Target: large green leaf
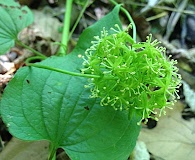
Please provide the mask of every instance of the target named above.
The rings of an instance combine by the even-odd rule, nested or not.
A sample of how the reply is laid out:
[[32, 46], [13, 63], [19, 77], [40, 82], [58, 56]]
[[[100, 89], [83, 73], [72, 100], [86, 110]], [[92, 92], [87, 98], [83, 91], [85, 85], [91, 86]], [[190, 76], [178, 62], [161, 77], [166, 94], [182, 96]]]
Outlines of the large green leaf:
[[33, 17], [32, 12], [31, 12], [27, 6], [22, 7], [17, 3], [13, 0], [8, 0], [4, 1], [0, 1], [0, 54], [4, 54], [7, 50], [14, 46], [14, 42], [17, 37], [18, 33], [23, 29], [29, 25], [33, 22]]
[[[128, 156], [134, 148], [136, 140], [140, 130], [140, 126], [137, 126], [138, 117], [135, 115], [130, 121], [128, 118], [128, 112], [124, 111], [116, 111], [111, 107], [101, 107], [99, 104], [101, 100], [89, 98], [90, 94], [90, 89], [85, 88], [84, 85], [89, 83], [87, 78], [75, 77], [44, 69], [29, 67], [24, 67], [18, 71], [13, 79], [8, 85], [5, 90], [1, 102], [1, 112], [3, 120], [7, 125], [11, 134], [18, 138], [25, 140], [40, 140], [45, 139], [50, 141], [55, 148], [63, 148], [72, 160], [126, 160]], [[94, 35], [99, 34], [103, 26], [105, 26], [109, 28], [114, 26], [116, 23], [120, 25], [118, 14], [119, 10], [119, 5], [114, 10], [94, 25], [85, 30], [81, 36], [76, 49], [70, 54], [64, 57], [52, 57], [40, 63], [42, 64], [58, 68], [76, 72], [80, 72], [80, 68], [82, 67], [82, 59], [78, 58], [78, 54], [84, 54], [85, 49], [89, 47]]]

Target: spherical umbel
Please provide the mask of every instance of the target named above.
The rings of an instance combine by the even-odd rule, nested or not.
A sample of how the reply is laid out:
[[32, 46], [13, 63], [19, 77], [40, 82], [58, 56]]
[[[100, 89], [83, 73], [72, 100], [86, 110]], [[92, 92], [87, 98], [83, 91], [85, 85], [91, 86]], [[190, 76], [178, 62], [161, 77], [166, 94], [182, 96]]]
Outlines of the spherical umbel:
[[147, 42], [135, 43], [131, 36], [126, 31], [122, 31], [118, 26], [117, 29], [110, 29], [115, 32], [109, 36], [108, 33], [104, 28], [100, 37], [96, 36], [90, 48], [86, 50], [84, 60], [82, 72], [84, 73], [101, 76], [98, 78], [91, 78], [88, 87], [91, 87], [91, 97], [97, 97], [101, 98], [101, 106], [111, 106], [116, 110], [129, 110], [129, 112], [135, 112], [143, 117], [141, 120], [149, 118], [156, 118], [150, 115], [151, 113], [156, 114], [153, 109], [160, 109], [161, 113], [165, 107], [172, 105], [179, 96], [177, 94], [177, 90], [180, 86], [181, 76], [177, 73], [178, 69], [174, 66], [177, 62], [174, 60], [169, 60], [165, 55], [165, 48], [156, 46], [160, 43], [157, 41], [151, 41], [151, 35], [147, 36]]

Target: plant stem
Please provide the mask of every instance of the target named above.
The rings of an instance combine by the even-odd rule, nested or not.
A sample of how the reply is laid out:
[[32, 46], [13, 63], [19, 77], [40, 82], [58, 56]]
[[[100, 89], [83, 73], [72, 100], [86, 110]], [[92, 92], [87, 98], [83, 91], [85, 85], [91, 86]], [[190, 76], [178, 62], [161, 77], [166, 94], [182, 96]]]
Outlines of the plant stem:
[[70, 39], [73, 33], [79, 22], [81, 18], [89, 3], [89, 0], [86, 0], [86, 1], [77, 19], [75, 23], [74, 22], [74, 26], [73, 26], [71, 31], [69, 35], [69, 39]]
[[[68, 46], [69, 34], [70, 27], [71, 13], [73, 0], [67, 0], [66, 3], [66, 9], [64, 17], [63, 30], [61, 43], [63, 46], [61, 46], [58, 52], [58, 56], [59, 55], [63, 56], [66, 55]], [[63, 45], [64, 46], [66, 47], [64, 49]]]
[[35, 56], [31, 57], [28, 57], [30, 58], [26, 59], [25, 63], [28, 65], [35, 64], [30, 62], [32, 61], [39, 60], [43, 61], [41, 60], [44, 60], [44, 58], [39, 56]]
[[48, 159], [49, 160], [56, 160], [56, 154], [55, 156], [56, 152], [55, 150], [51, 153], [50, 154], [50, 155]]
[[49, 155], [48, 160], [56, 160], [56, 148], [54, 148], [52, 143], [50, 143], [49, 150]]
[[[49, 70], [61, 73], [66, 74], [73, 76], [83, 77], [88, 78], [98, 78], [102, 77], [100, 75], [84, 74], [76, 72], [73, 72], [69, 71], [56, 68], [55, 68], [48, 66], [35, 63], [30, 63], [30, 61], [40, 59], [42, 60], [42, 57], [36, 56], [38, 57], [32, 57], [27, 59], [25, 63], [26, 63], [26, 65], [35, 67]], [[105, 79], [117, 79], [117, 77], [114, 77], [109, 76], [105, 77]]]
[[38, 58], [39, 60], [39, 57], [32, 57], [28, 59], [27, 59], [25, 63], [29, 66], [37, 67], [38, 68], [47, 69], [53, 71], [59, 72], [60, 73], [67, 74], [72, 76], [76, 76], [90, 78], [100, 78], [100, 76], [98, 75], [85, 74], [74, 72], [69, 71], [56, 68], [55, 68], [48, 66], [35, 63], [30, 63], [31, 60], [34, 60]]
[[[123, 13], [125, 13], [125, 14], [129, 20], [132, 26], [133, 32], [133, 39], [136, 43], [136, 27], [134, 22], [131, 16], [127, 10], [125, 8], [121, 7], [120, 8]], [[115, 0], [111, 0], [109, 1], [115, 5], [119, 4], [116, 2], [115, 1]]]
[[43, 57], [41, 58], [45, 59], [48, 57], [46, 56], [41, 53], [26, 45], [19, 40], [17, 39], [15, 40], [17, 44], [29, 50], [38, 56]]

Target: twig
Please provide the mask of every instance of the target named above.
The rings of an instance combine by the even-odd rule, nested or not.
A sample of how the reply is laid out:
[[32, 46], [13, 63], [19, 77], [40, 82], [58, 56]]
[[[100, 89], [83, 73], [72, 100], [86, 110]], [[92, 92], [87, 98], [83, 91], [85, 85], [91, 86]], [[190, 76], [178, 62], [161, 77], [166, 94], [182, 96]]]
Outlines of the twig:
[[[164, 38], [168, 40], [177, 23], [181, 15], [181, 12], [172, 12], [170, 17], [168, 21], [166, 32], [165, 36]], [[189, 0], [183, 0], [179, 5], [179, 6], [178, 10], [181, 11], [182, 11], [186, 8], [188, 1]]]
[[190, 49], [188, 50], [180, 48], [177, 48], [171, 44], [171, 43], [164, 39], [163, 39], [161, 35], [154, 35], [156, 39], [157, 38], [160, 42], [161, 40], [162, 45], [168, 49], [173, 54], [179, 54], [181, 56], [186, 58], [192, 62], [195, 62], [195, 48]]
[[[187, 14], [195, 15], [195, 11], [189, 10], [180, 10], [173, 8], [164, 6], [156, 5], [155, 6], [151, 6], [151, 8], [157, 9], [170, 11], [175, 12]], [[144, 7], [148, 5], [146, 4], [140, 3], [128, 1], [128, 2], [125, 3], [128, 4], [138, 6]]]

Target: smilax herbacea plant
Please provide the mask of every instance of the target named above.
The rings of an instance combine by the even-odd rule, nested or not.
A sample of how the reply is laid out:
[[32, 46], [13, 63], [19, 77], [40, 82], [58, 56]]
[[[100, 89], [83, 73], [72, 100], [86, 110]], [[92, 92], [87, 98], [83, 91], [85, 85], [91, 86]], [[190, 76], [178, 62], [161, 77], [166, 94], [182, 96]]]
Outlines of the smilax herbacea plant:
[[116, 25], [116, 29], [112, 28], [113, 34], [109, 35], [107, 30], [103, 29], [100, 36], [95, 36], [91, 47], [86, 50], [85, 55], [87, 56], [83, 56], [84, 62], [83, 64], [85, 68], [81, 70], [85, 74], [99, 75], [99, 78], [92, 78], [88, 81], [91, 83], [85, 86], [91, 88], [91, 98], [100, 97], [101, 99], [101, 106], [111, 106], [116, 110], [129, 110], [129, 115], [134, 112], [143, 116], [139, 122], [140, 123], [144, 119], [151, 118], [158, 119], [150, 114], [157, 114], [153, 109], [160, 109], [160, 116], [164, 108], [174, 104], [176, 98], [180, 98], [177, 93], [181, 78], [177, 71], [179, 70], [174, 66], [177, 62], [174, 60], [169, 60], [165, 54], [165, 48], [156, 46], [160, 43], [156, 40], [152, 41], [152, 36], [148, 35], [146, 42], [136, 43], [133, 39], [127, 32], [122, 30]]
[[[142, 119], [146, 122], [148, 118], [158, 119], [157, 112], [159, 109], [159, 116], [163, 113], [165, 108], [173, 104], [179, 98], [177, 91], [180, 85], [181, 78], [175, 65], [176, 61], [166, 57], [165, 48], [157, 46], [160, 44], [157, 40], [152, 41], [152, 35], [148, 36], [146, 42], [136, 42], [136, 28], [134, 23], [128, 12], [120, 5], [116, 5], [114, 9], [106, 16], [94, 24], [83, 31], [75, 48], [70, 54], [65, 55], [66, 51], [69, 34], [68, 35], [71, 16], [72, 0], [68, 0], [66, 4], [67, 9], [62, 38], [62, 45], [59, 52], [54, 56], [48, 57], [21, 42], [18, 36], [19, 32], [33, 22], [33, 13], [26, 7], [21, 6], [13, 0], [0, 1], [0, 53], [3, 54], [16, 43], [32, 52], [36, 55], [26, 60], [26, 67], [21, 67], [16, 73], [5, 89], [0, 104], [0, 113], [3, 120], [12, 135], [20, 139], [29, 141], [46, 140], [50, 141], [48, 160], [56, 160], [55, 152], [59, 148], [63, 148], [68, 156], [73, 160], [127, 160], [134, 148], [140, 131]], [[131, 24], [126, 30], [123, 30], [119, 15], [120, 9], [126, 14]], [[84, 9], [88, 6], [89, 2], [87, 0], [82, 4]], [[132, 38], [127, 31], [132, 27], [133, 33]], [[37, 63], [32, 63], [32, 60], [43, 60]]]

